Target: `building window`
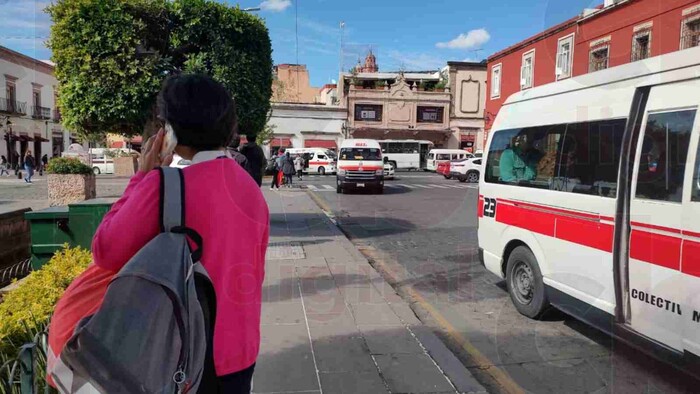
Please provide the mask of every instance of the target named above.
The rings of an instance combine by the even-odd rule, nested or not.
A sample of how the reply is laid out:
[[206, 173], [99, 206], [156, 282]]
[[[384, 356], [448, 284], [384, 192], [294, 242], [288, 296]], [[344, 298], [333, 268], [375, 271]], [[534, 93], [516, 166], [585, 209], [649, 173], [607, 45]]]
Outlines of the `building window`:
[[595, 48], [590, 51], [590, 59], [589, 72], [593, 72], [603, 70], [608, 68], [609, 64], [609, 46], [604, 46]]
[[360, 104], [355, 104], [355, 121], [382, 121], [382, 105]]
[[681, 40], [681, 49], [685, 49], [700, 46], [700, 15], [696, 15], [683, 21], [681, 32], [682, 35]]
[[633, 37], [632, 48], [632, 55], [631, 62], [642, 60], [647, 58], [651, 56], [651, 30], [647, 30], [636, 33]]
[[558, 45], [556, 65], [556, 76], [557, 80], [571, 77], [572, 73], [572, 65], [574, 36], [570, 35], [559, 40]]
[[498, 64], [492, 68], [491, 83], [491, 99], [495, 99], [500, 97], [501, 87], [501, 73], [502, 65]]
[[417, 123], [443, 123], [444, 119], [444, 107], [434, 107], [418, 106], [417, 109], [418, 116]]
[[527, 89], [533, 87], [534, 63], [534, 58], [535, 52], [534, 50], [524, 54], [522, 58], [521, 73], [521, 82], [520, 80], [521, 89]]
[[2, 106], [2, 110], [7, 112], [14, 113], [18, 110], [17, 106], [16, 97], [16, 86], [14, 80], [8, 80], [6, 75], [6, 91], [5, 98], [4, 102], [0, 103]]

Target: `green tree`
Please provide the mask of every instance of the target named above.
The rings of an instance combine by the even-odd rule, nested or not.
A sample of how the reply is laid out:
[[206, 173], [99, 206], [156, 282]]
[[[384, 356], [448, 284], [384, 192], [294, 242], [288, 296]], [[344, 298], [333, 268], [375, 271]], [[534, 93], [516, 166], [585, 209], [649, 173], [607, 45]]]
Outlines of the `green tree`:
[[112, 132], [128, 135], [149, 133], [155, 123], [155, 99], [164, 79], [169, 75], [180, 72], [198, 72], [208, 74], [224, 84], [236, 100], [241, 134], [254, 134], [263, 130], [269, 110], [272, 78], [271, 46], [268, 31], [263, 21], [254, 15], [211, 1], [199, 0], [59, 0], [47, 9], [54, 22], [48, 44], [52, 50], [59, 84], [59, 103], [66, 126], [84, 135]]

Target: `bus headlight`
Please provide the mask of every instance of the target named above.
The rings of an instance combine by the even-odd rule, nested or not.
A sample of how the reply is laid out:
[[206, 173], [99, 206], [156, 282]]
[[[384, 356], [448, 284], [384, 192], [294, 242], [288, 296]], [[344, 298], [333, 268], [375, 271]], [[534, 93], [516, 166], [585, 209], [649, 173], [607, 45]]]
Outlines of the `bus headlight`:
[[337, 175], [343, 176], [346, 175], [346, 170], [342, 169], [338, 169], [337, 171]]

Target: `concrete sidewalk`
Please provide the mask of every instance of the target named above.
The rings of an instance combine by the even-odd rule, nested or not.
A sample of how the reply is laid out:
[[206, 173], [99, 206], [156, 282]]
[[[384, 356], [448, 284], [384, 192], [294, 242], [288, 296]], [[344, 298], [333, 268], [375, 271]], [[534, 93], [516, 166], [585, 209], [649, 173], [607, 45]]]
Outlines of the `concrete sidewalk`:
[[271, 214], [271, 231], [266, 266], [266, 278], [263, 290], [262, 325], [262, 342], [254, 379], [254, 393], [427, 393], [486, 392], [483, 388], [434, 334], [416, 318], [408, 304], [400, 298], [345, 236], [331, 222], [303, 190], [268, 191], [265, 187], [264, 192]]

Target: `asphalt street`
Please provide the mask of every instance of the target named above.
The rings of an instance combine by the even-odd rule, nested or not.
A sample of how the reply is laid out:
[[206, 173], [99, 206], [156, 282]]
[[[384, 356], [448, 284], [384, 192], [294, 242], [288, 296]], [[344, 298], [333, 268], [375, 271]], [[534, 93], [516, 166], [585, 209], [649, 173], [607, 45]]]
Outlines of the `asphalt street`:
[[503, 281], [483, 268], [478, 261], [476, 205], [478, 197], [478, 186], [445, 179], [436, 173], [398, 172], [395, 180], [386, 181], [385, 195], [374, 195], [365, 193], [335, 194], [334, 177], [307, 177], [302, 183], [310, 189], [318, 202], [360, 249], [372, 260], [385, 277], [389, 276], [394, 287], [411, 291], [398, 291], [405, 297], [409, 297], [417, 316], [441, 332], [444, 340], [486, 388], [495, 392], [573, 393], [672, 393], [697, 392], [698, 382], [673, 368], [619, 342], [575, 319], [552, 308], [540, 322], [520, 316], [512, 304]]

